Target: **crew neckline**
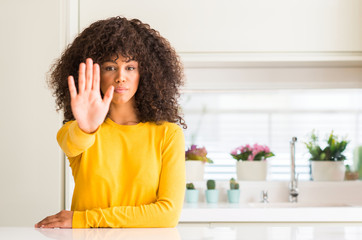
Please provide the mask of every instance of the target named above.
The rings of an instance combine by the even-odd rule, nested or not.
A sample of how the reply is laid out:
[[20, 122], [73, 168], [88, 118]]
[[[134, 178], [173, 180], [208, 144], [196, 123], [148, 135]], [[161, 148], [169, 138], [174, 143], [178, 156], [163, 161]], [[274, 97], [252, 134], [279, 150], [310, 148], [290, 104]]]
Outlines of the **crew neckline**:
[[123, 125], [116, 123], [108, 117], [107, 117], [105, 121], [107, 123], [118, 128], [127, 129], [133, 129], [138, 128], [144, 125], [146, 123], [140, 122], [139, 123], [132, 125]]

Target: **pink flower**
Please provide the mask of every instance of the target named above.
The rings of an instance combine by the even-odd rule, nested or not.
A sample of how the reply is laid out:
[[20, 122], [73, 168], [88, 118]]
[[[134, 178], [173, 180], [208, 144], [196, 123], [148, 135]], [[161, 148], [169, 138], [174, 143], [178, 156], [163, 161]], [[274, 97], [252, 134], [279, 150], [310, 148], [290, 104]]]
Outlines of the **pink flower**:
[[270, 150], [268, 146], [264, 145], [260, 145], [256, 143], [255, 144], [251, 146], [249, 144], [243, 145], [245, 146], [240, 146], [232, 150], [230, 154], [236, 159], [239, 160], [245, 160], [249, 161], [260, 160], [264, 160], [267, 158], [274, 156], [274, 154], [270, 152]]

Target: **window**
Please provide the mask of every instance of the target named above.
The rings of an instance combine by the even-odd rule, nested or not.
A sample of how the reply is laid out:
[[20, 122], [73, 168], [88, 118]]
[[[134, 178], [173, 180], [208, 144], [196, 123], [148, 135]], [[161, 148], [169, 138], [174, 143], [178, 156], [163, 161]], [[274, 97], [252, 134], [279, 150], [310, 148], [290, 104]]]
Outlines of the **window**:
[[227, 180], [236, 176], [235, 160], [229, 154], [232, 149], [238, 146], [246, 144], [267, 144], [276, 156], [270, 159], [269, 180], [287, 180], [290, 176], [290, 140], [295, 135], [298, 139], [296, 146], [296, 170], [301, 180], [310, 180], [309, 155], [304, 144], [313, 128], [319, 133], [320, 139], [324, 140], [332, 130], [341, 137], [346, 136], [350, 141], [345, 153], [347, 159], [344, 164], [353, 165], [353, 149], [362, 143], [362, 89], [340, 89], [328, 90], [314, 89], [298, 90], [272, 90], [258, 91], [254, 90], [226, 91], [190, 90], [183, 93], [181, 103], [188, 128], [185, 132], [186, 146], [193, 144], [205, 146], [209, 153], [208, 156], [213, 160], [215, 164], [206, 164], [205, 179]]

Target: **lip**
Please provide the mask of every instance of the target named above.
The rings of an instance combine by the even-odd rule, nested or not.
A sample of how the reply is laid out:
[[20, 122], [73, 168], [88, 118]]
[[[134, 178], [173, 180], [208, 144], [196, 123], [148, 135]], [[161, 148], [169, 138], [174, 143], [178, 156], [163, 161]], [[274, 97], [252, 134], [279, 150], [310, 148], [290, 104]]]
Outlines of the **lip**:
[[114, 92], [119, 93], [123, 93], [128, 91], [128, 88], [120, 87], [116, 87], [114, 90]]

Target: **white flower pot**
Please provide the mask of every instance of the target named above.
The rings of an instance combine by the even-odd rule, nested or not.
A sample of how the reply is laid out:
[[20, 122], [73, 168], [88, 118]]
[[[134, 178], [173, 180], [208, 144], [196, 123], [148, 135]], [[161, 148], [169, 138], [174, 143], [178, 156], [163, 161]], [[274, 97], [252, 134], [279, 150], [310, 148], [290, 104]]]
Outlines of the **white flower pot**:
[[266, 160], [262, 161], [237, 161], [236, 165], [237, 175], [237, 179], [243, 181], [265, 181], [267, 177], [268, 168], [268, 164]]
[[205, 163], [201, 161], [195, 160], [187, 160], [186, 162], [185, 160], [186, 176], [186, 180], [187, 182], [196, 181], [203, 181], [204, 179], [204, 167]]
[[344, 161], [311, 161], [312, 172], [312, 176], [314, 181], [343, 181], [345, 176], [345, 168]]

